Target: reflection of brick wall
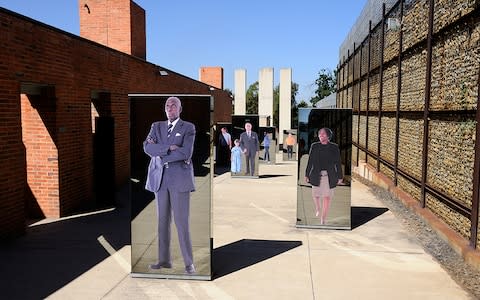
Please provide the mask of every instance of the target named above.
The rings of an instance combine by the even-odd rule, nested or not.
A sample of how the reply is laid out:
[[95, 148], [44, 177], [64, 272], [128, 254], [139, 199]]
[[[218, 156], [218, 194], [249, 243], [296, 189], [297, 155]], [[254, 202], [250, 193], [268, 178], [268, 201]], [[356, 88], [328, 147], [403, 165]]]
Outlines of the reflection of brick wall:
[[[114, 166], [115, 182], [117, 187], [127, 182], [130, 174], [129, 107], [128, 93], [216, 94], [215, 121], [230, 122], [231, 100], [222, 90], [211, 91], [208, 85], [169, 70], [165, 76], [159, 74], [159, 66], [66, 33], [0, 9], [0, 19], [2, 23], [2, 47], [11, 51], [0, 51], [1, 68], [0, 97], [5, 105], [0, 111], [0, 137], [2, 141], [0, 159], [0, 200], [0, 239], [20, 233], [24, 230], [25, 220], [32, 213], [24, 210], [35, 209], [48, 216], [65, 216], [89, 207], [94, 196], [93, 192], [92, 91], [109, 94], [110, 108], [108, 113], [114, 120]], [[30, 91], [22, 91], [22, 85], [25, 81], [33, 85], [53, 87], [48, 98], [53, 105], [48, 108], [40, 107], [27, 113], [30, 106], [35, 108], [31, 99], [19, 96]], [[33, 133], [38, 130], [42, 132], [42, 139], [50, 137], [53, 141], [46, 144], [33, 140]], [[42, 165], [53, 167], [37, 174], [33, 163], [37, 158]], [[22, 138], [22, 127], [29, 133], [24, 136], [28, 152], [27, 161], [30, 172], [27, 177], [26, 155]], [[25, 199], [36, 199], [38, 207], [25, 207]], [[38, 189], [35, 180], [52, 188]], [[100, 115], [102, 110], [101, 105], [96, 107]], [[37, 114], [34, 121], [28, 119]], [[42, 147], [49, 147], [45, 153]], [[31, 158], [34, 153], [39, 157]]]

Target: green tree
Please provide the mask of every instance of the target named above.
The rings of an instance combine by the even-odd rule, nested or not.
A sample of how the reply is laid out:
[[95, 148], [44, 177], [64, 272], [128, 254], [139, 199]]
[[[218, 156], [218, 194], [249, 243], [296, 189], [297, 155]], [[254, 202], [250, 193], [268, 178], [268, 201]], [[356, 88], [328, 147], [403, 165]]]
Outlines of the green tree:
[[318, 72], [318, 77], [315, 81], [316, 88], [315, 92], [315, 96], [310, 99], [310, 102], [314, 107], [317, 102], [336, 91], [336, 71], [333, 72], [328, 69], [321, 69], [319, 73]]
[[258, 81], [256, 81], [248, 87], [246, 94], [246, 113], [249, 114], [258, 114]]

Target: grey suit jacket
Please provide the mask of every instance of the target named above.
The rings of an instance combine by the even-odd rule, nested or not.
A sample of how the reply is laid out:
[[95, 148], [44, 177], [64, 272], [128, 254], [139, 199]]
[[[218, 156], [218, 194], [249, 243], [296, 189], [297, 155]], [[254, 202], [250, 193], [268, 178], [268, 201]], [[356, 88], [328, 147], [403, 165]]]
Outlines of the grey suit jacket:
[[146, 180], [145, 189], [152, 192], [156, 192], [160, 189], [160, 185], [162, 177], [163, 171], [163, 164], [161, 158], [158, 156], [152, 156], [148, 168], [147, 178]]
[[249, 156], [253, 154], [254, 155], [257, 153], [255, 152], [260, 150], [260, 148], [258, 136], [255, 132], [251, 131], [251, 135], [252, 136], [248, 137], [247, 132], [243, 132], [240, 136], [240, 146], [242, 150], [247, 149], [247, 155]]
[[[168, 176], [170, 176], [175, 180], [169, 180], [170, 184], [169, 188], [177, 192], [190, 192], [195, 190], [194, 181], [194, 175], [191, 157], [192, 158], [195, 135], [195, 127], [192, 123], [179, 119], [169, 138], [167, 133], [168, 127], [168, 121], [164, 121], [154, 122], [146, 139], [143, 144], [145, 153], [151, 157], [158, 156], [160, 157], [164, 166], [169, 168]], [[168, 150], [171, 145], [177, 145], [179, 148], [173, 151]], [[155, 143], [147, 143], [150, 138]]]

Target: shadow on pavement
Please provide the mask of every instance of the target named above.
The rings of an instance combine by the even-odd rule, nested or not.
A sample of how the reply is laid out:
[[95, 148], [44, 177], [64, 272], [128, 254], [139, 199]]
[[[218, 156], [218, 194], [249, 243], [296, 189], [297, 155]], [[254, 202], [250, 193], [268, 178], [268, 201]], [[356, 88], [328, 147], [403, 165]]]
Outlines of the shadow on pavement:
[[127, 200], [121, 199], [116, 209], [110, 209], [63, 219], [49, 223], [37, 225], [27, 228], [25, 235], [15, 240], [0, 245], [1, 269], [0, 280], [1, 298], [6, 299], [44, 299], [80, 276], [110, 256], [103, 243], [107, 242], [113, 249], [118, 250], [125, 246], [130, 244], [130, 211]]
[[290, 175], [274, 174], [267, 174], [263, 175], [260, 175], [259, 177], [260, 179], [267, 178], [283, 177], [288, 176], [292, 176]]
[[225, 173], [229, 173], [230, 171], [230, 166], [223, 166], [215, 165], [214, 168], [214, 175], [215, 177], [221, 175]]
[[352, 205], [351, 210], [351, 228], [352, 230], [360, 226], [361, 226], [388, 211], [388, 208], [370, 207], [353, 207]]
[[260, 240], [243, 239], [233, 243], [217, 248], [213, 250], [213, 262], [212, 266], [213, 270], [213, 280], [229, 274], [263, 261], [293, 249], [302, 245], [302, 241], [282, 241]]

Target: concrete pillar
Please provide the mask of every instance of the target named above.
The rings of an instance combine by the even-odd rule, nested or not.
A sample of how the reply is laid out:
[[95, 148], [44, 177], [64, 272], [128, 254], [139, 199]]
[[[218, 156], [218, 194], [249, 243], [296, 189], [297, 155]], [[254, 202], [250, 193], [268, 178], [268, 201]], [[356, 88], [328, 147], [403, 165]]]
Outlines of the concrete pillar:
[[280, 68], [279, 106], [279, 124], [278, 125], [279, 129], [279, 133], [278, 137], [279, 139], [279, 143], [283, 143], [283, 131], [291, 129], [292, 126], [291, 121], [291, 95], [292, 73], [292, 68]]
[[245, 115], [246, 113], [246, 70], [244, 69], [236, 69], [234, 75], [234, 114], [237, 115]]
[[[274, 83], [273, 72], [273, 68], [262, 68], [259, 72], [259, 88], [258, 95], [259, 101], [258, 106], [259, 122], [259, 126], [263, 126], [272, 125], [273, 119], [273, 88]], [[267, 119], [270, 118], [270, 124], [267, 124]]]

